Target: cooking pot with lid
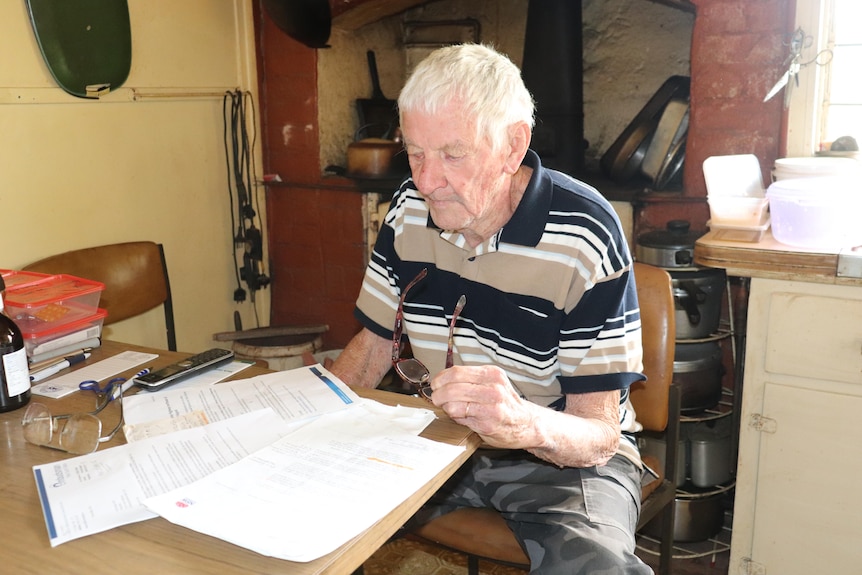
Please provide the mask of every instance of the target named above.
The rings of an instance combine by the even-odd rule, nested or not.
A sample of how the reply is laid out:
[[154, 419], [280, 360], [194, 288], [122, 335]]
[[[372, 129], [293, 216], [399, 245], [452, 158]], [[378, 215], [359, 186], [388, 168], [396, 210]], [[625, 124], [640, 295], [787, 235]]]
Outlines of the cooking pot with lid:
[[695, 242], [703, 234], [691, 231], [689, 222], [684, 220], [670, 220], [665, 229], [644, 233], [639, 236], [636, 245], [636, 258], [642, 262], [666, 269], [671, 276], [675, 303], [676, 339], [702, 339], [716, 332], [719, 326], [726, 275], [723, 269], [699, 268], [694, 266], [694, 254]]
[[726, 283], [725, 270], [704, 268], [692, 271], [670, 271], [674, 296], [676, 333], [676, 339], [697, 339], [704, 338], [718, 331], [721, 316], [722, 300]]
[[671, 220], [666, 225], [666, 229], [647, 232], [638, 236], [635, 248], [637, 261], [664, 268], [686, 268], [694, 265], [694, 251], [695, 241], [704, 233], [700, 232], [693, 232], [690, 228], [690, 222], [683, 220]]

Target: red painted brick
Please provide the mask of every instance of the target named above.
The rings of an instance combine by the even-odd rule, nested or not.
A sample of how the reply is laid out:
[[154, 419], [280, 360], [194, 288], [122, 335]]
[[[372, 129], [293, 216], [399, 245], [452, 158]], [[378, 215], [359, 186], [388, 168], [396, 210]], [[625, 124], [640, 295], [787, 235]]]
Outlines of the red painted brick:
[[737, 1], [704, 0], [697, 3], [697, 20], [701, 21], [704, 28], [709, 34], [718, 35], [735, 32], [744, 31], [748, 23], [745, 14], [745, 7], [744, 3]]

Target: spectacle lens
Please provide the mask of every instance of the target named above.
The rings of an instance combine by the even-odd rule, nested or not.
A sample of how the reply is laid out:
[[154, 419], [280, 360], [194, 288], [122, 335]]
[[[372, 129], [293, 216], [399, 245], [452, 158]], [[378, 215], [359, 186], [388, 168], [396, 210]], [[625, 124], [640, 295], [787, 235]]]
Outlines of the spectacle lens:
[[397, 361], [394, 365], [396, 371], [401, 378], [411, 384], [417, 387], [421, 395], [426, 398], [430, 399], [432, 394], [432, 389], [429, 383], [430, 377], [430, 373], [426, 366], [418, 360], [414, 358], [408, 358]]
[[89, 414], [83, 413], [78, 413], [69, 418], [60, 434], [59, 440], [60, 448], [65, 451], [76, 454], [87, 454], [96, 451], [101, 438], [102, 423], [99, 418]]
[[[22, 420], [22, 428], [24, 437], [27, 442], [37, 445], [79, 455], [95, 452], [100, 443], [110, 441], [123, 425], [122, 392], [116, 393], [114, 389], [107, 391], [94, 412], [57, 415], [52, 415], [47, 406], [36, 401], [29, 404]], [[118, 398], [119, 418], [116, 425], [106, 436], [102, 437], [102, 421], [95, 415], [102, 411], [112, 397]]]
[[[433, 391], [430, 385], [430, 371], [422, 362], [414, 358], [401, 359], [401, 339], [403, 327], [403, 310], [407, 294], [413, 286], [425, 277], [428, 269], [423, 269], [406, 287], [403, 291], [396, 309], [395, 324], [393, 330], [392, 361], [393, 366], [399, 376], [404, 380], [417, 388], [421, 396], [430, 400]], [[445, 367], [450, 369], [453, 365], [454, 328], [458, 318], [466, 303], [466, 296], [462, 295], [457, 302], [449, 324], [446, 359]]]
[[47, 407], [43, 404], [35, 402], [31, 402], [27, 408], [23, 417], [22, 424], [25, 440], [33, 444], [40, 445], [46, 445], [50, 444], [53, 437], [53, 418]]

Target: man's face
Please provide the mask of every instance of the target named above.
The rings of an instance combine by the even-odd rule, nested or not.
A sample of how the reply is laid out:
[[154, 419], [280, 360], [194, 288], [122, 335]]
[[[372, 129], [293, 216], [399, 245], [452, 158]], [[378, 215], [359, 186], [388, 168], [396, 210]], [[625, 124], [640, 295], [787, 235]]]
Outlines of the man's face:
[[473, 233], [486, 237], [498, 230], [487, 230], [483, 224], [494, 219], [495, 212], [508, 202], [508, 191], [511, 175], [504, 172], [506, 147], [501, 151], [492, 151], [488, 143], [476, 141], [474, 125], [471, 119], [465, 117], [458, 104], [451, 104], [435, 115], [415, 112], [403, 112], [401, 126], [414, 182], [419, 192], [426, 200], [435, 223], [442, 229]]

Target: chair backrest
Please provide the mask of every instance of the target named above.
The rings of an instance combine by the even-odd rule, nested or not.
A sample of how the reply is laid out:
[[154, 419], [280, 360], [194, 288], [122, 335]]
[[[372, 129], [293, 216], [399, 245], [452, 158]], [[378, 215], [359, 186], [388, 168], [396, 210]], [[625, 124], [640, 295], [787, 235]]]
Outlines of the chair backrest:
[[100, 300], [100, 307], [107, 309], [106, 325], [141, 314], [162, 305], [164, 306], [168, 349], [176, 352], [176, 338], [170, 285], [162, 244], [146, 241], [105, 245], [75, 250], [48, 257], [25, 266], [23, 270], [54, 274], [68, 274], [104, 283], [105, 287]]
[[648, 380], [635, 383], [631, 387], [630, 397], [638, 419], [647, 431], [664, 431], [668, 422], [669, 391], [673, 376], [673, 365], [675, 346], [675, 314], [672, 281], [668, 272], [658, 267], [636, 261], [634, 268], [640, 310], [643, 353], [643, 372]]

